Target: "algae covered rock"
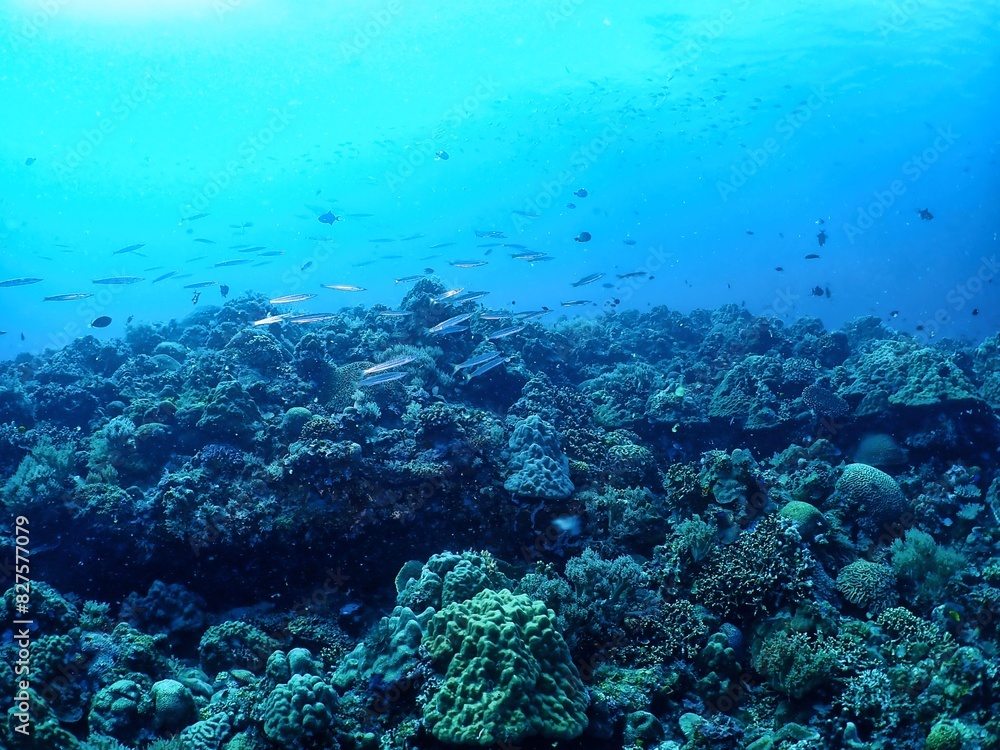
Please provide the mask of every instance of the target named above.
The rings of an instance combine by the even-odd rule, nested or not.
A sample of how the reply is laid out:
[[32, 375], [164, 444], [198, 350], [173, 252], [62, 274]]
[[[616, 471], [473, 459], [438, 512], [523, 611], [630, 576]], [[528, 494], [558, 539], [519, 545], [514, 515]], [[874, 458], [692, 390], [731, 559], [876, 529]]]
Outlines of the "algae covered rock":
[[503, 741], [516, 743], [526, 738], [574, 739], [587, 727], [588, 695], [562, 636], [553, 624], [554, 613], [542, 603], [523, 595], [486, 590], [467, 602], [453, 603], [430, 619], [423, 643], [437, 666], [445, 672], [444, 682], [425, 705], [423, 717], [433, 735], [440, 741], [455, 744], [487, 746]]

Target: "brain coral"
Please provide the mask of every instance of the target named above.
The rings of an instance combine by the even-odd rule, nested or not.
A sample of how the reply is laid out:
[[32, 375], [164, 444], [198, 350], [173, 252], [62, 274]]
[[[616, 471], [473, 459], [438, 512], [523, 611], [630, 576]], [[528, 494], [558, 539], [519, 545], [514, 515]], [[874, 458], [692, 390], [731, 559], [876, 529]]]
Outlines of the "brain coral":
[[518, 423], [509, 441], [509, 448], [512, 454], [508, 467], [511, 473], [504, 485], [505, 489], [517, 495], [550, 500], [559, 500], [568, 498], [574, 490], [569, 474], [569, 461], [560, 448], [558, 434], [554, 428], [536, 415], [532, 415]]
[[866, 464], [854, 463], [846, 466], [836, 486], [837, 493], [846, 501], [847, 509], [853, 512], [855, 521], [861, 528], [870, 533], [875, 532], [884, 524], [898, 520], [908, 509], [908, 503], [897, 483], [891, 476], [880, 470]]
[[447, 671], [442, 685], [424, 706], [424, 718], [435, 738], [445, 743], [487, 746], [501, 741], [518, 743], [529, 736], [572, 740], [586, 729], [588, 696], [562, 636], [553, 624], [554, 613], [542, 603], [512, 592], [485, 590], [466, 602], [453, 602], [431, 619], [423, 642], [435, 663]]
[[857, 560], [844, 567], [837, 576], [837, 589], [849, 602], [863, 608], [867, 608], [877, 614], [894, 605], [896, 601], [896, 573], [888, 566], [863, 560]]

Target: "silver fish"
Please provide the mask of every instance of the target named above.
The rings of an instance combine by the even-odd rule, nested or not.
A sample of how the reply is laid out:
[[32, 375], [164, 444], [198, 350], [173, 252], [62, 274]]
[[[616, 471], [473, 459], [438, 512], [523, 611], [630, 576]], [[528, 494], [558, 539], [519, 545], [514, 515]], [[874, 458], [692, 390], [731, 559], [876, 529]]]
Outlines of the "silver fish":
[[467, 331], [469, 326], [448, 326], [450, 327], [443, 328], [437, 331], [430, 332], [430, 335], [437, 336], [441, 336], [450, 335]]
[[290, 316], [288, 314], [277, 314], [253, 322], [253, 326], [271, 325], [280, 322]]
[[560, 303], [564, 307], [570, 307], [591, 305], [594, 304], [591, 300], [572, 300]]
[[252, 259], [235, 259], [233, 260], [228, 260], [219, 262], [214, 264], [214, 267], [226, 267], [242, 265], [250, 263]]
[[521, 325], [513, 326], [501, 329], [488, 337], [489, 340], [497, 340], [517, 333], [523, 330], [527, 326]]
[[413, 314], [411, 311], [401, 310], [385, 310], [378, 313], [379, 316], [388, 317], [405, 317], [410, 316]]
[[500, 357], [500, 353], [496, 351], [492, 351], [472, 357], [462, 362], [455, 365], [453, 372], [472, 367], [476, 367]]
[[356, 292], [366, 291], [366, 289], [362, 287], [343, 284], [332, 284], [328, 285], [321, 285], [321, 288], [331, 289], [335, 291]]
[[310, 323], [321, 322], [338, 317], [333, 313], [313, 313], [309, 314], [305, 314], [289, 317], [288, 321], [292, 323], [303, 324]]
[[301, 293], [277, 297], [269, 300], [270, 304], [274, 305], [291, 304], [306, 301], [318, 296], [314, 294]]
[[145, 243], [140, 243], [127, 246], [115, 251], [114, 254], [120, 254], [131, 253], [135, 252], [145, 246]]
[[177, 275], [178, 271], [174, 270], [157, 277], [150, 283], [156, 283], [171, 277]]
[[454, 267], [466, 269], [475, 268], [487, 265], [488, 261], [450, 261], [449, 264]]
[[218, 281], [204, 281], [202, 282], [198, 282], [186, 285], [182, 288], [189, 289], [196, 289], [208, 287], [218, 285]]
[[406, 377], [410, 373], [404, 372], [385, 372], [361, 379], [356, 386], [361, 387], [368, 387], [390, 382]]
[[35, 278], [28, 277], [24, 278], [20, 278], [7, 280], [0, 283], [0, 288], [16, 287], [34, 284], [44, 280], [40, 278]]
[[417, 357], [410, 355], [403, 355], [370, 367], [362, 371], [362, 374], [366, 376], [403, 366], [414, 361]]
[[464, 288], [458, 288], [449, 290], [439, 295], [430, 298], [433, 304], [437, 304], [458, 295], [459, 294], [464, 291]]
[[576, 282], [572, 283], [572, 287], [578, 287], [586, 285], [594, 282], [604, 277], [606, 275], [602, 272], [598, 272], [589, 275], [582, 278]]
[[450, 300], [454, 304], [458, 304], [475, 300], [480, 299], [490, 294], [488, 291], [470, 291], [454, 297]]
[[64, 294], [44, 297], [44, 301], [75, 301], [91, 297], [94, 295], [87, 293], [71, 293], [67, 294]]
[[121, 285], [132, 284], [144, 281], [144, 277], [128, 276], [115, 276], [92, 280], [92, 283], [106, 285]]
[[424, 275], [420, 274], [416, 275], [407, 276], [395, 279], [395, 284], [404, 283], [411, 283], [424, 278]]
[[470, 381], [474, 378], [487, 372], [509, 361], [512, 357], [508, 357], [500, 358], [487, 362], [479, 367], [475, 370], [467, 374], [466, 382]]
[[452, 317], [430, 328], [428, 332], [433, 333], [438, 332], [448, 328], [454, 327], [467, 320], [472, 317], [475, 313], [464, 313]]

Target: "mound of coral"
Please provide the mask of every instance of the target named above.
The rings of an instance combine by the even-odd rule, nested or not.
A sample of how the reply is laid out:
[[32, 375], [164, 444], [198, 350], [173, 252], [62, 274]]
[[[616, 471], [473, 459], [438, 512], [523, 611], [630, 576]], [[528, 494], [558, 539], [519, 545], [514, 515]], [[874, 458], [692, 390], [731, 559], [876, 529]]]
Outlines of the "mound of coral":
[[[0, 738], [6, 748], [261, 750], [276, 748], [617, 747], [692, 750], [703, 748], [1000, 748], [1000, 487], [999, 338], [975, 348], [954, 341], [927, 346], [868, 317], [831, 333], [809, 318], [789, 325], [731, 306], [684, 316], [663, 308], [541, 325], [537, 320], [491, 343], [497, 323], [472, 315], [468, 335], [433, 336], [428, 328], [476, 306], [431, 304], [445, 289], [431, 277], [417, 282], [395, 317], [359, 308], [313, 326], [252, 324], [278, 311], [252, 294], [171, 323], [130, 325], [123, 340], [81, 338], [63, 349], [0, 364], [0, 480], [4, 512], [31, 529], [30, 675], [0, 677], [11, 704]], [[6, 623], [25, 617], [24, 592], [11, 579], [0, 601]], [[367, 382], [365, 370], [397, 358], [406, 361], [397, 380]], [[459, 365], [496, 349], [503, 363], [471, 378]], [[0, 643], [7, 664], [19, 663], [13, 629]]]

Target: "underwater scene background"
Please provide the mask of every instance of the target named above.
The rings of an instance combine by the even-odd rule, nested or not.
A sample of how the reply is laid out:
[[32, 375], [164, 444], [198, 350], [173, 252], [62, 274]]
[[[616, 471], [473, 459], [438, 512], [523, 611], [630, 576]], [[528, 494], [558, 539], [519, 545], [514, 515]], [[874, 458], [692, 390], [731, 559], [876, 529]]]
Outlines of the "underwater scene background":
[[1000, 5], [995, 2], [609, 2], [552, 0], [484, 4], [366, 0], [308, 3], [292, 0], [0, 0], [0, 494], [6, 527], [0, 543], [1, 748], [212, 750], [436, 748], [857, 749], [987, 750], [1000, 747], [1000, 385], [997, 276]]

